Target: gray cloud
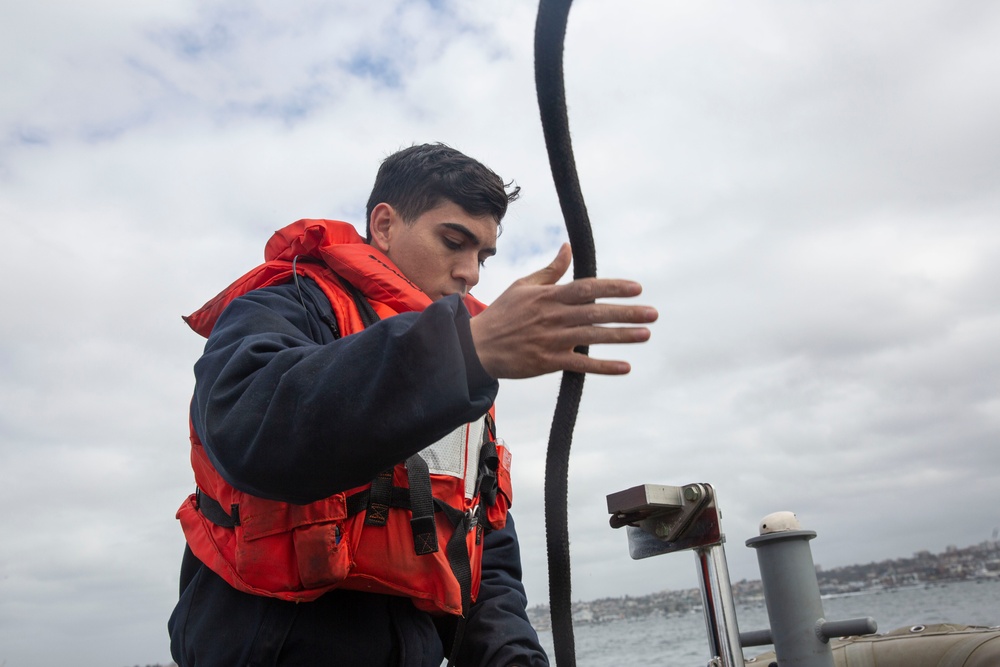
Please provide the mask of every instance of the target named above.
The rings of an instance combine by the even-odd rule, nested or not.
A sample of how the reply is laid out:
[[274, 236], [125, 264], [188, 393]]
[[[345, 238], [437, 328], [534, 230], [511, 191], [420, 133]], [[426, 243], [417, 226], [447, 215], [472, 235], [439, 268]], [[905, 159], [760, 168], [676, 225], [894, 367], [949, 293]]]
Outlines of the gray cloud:
[[[636, 277], [662, 314], [651, 341], [640, 349], [594, 350], [633, 362], [630, 377], [588, 379], [571, 462], [570, 507], [575, 599], [695, 586], [694, 567], [685, 555], [631, 562], [623, 535], [608, 528], [603, 496], [635, 484], [710, 481], [719, 491], [734, 579], [757, 577], [754, 555], [742, 545], [766, 513], [791, 508], [820, 536], [813, 544], [816, 561], [829, 567], [982, 541], [1000, 522], [995, 512], [1000, 428], [1000, 274], [1000, 152], [997, 38], [1000, 11], [988, 2], [919, 3], [623, 5], [579, 1], [571, 16], [566, 50], [567, 86], [577, 159], [596, 234], [600, 274]], [[165, 623], [174, 602], [182, 538], [172, 514], [193, 485], [187, 461], [186, 409], [201, 341], [179, 320], [259, 261], [269, 232], [302, 216], [359, 220], [380, 158], [411, 142], [442, 140], [480, 158], [523, 187], [478, 295], [492, 300], [510, 281], [549, 262], [563, 236], [533, 97], [531, 48], [534, 6], [520, 1], [499, 16], [473, 3], [297, 3], [277, 9], [254, 3], [104, 3], [19, 5], [0, 26], [0, 208], [5, 249], [0, 292], [7, 316], [0, 322], [0, 498], [0, 660], [15, 665], [144, 663], [167, 660]], [[542, 499], [544, 448], [559, 378], [504, 382], [498, 408], [502, 434], [515, 450], [516, 509], [531, 603], [547, 598]]]

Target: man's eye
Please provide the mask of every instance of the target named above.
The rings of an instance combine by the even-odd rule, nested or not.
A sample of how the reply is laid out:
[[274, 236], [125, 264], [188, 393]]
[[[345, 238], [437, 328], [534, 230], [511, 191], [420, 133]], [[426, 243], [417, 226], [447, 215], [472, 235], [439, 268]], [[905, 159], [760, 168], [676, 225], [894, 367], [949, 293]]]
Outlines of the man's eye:
[[461, 243], [446, 237], [443, 237], [443, 241], [445, 245], [448, 249], [457, 250], [461, 248]]

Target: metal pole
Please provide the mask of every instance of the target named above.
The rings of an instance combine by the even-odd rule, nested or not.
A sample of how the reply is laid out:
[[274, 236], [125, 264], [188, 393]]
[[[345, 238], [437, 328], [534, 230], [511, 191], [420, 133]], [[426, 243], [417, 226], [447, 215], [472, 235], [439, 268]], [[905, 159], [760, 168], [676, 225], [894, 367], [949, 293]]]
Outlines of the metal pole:
[[717, 664], [721, 667], [746, 667], [740, 641], [734, 601], [725, 552], [722, 542], [709, 547], [695, 549], [698, 566], [705, 620], [712, 656], [718, 658]]

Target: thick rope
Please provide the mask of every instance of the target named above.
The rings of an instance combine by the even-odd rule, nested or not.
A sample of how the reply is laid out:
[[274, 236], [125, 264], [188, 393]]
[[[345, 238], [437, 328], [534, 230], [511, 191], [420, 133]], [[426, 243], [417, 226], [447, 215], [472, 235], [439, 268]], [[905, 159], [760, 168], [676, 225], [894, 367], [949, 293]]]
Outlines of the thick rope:
[[[567, 19], [572, 0], [540, 0], [535, 32], [535, 74], [537, 95], [549, 161], [573, 253], [574, 275], [576, 279], [596, 276], [596, 252], [589, 219], [580, 186], [572, 150], [565, 99], [562, 60]], [[584, 383], [584, 374], [565, 371], [562, 377], [547, 448], [544, 494], [551, 618], [556, 664], [562, 667], [575, 667], [575, 645], [572, 622], [570, 559], [567, 510], [569, 458], [573, 433]], [[582, 347], [576, 350], [587, 355], [587, 347]]]

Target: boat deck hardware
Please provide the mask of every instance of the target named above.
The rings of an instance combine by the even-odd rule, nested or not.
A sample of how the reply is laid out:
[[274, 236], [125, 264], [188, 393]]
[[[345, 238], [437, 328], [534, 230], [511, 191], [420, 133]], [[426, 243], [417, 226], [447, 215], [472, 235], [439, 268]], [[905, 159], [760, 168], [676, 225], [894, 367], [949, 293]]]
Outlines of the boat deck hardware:
[[816, 532], [803, 530], [792, 512], [778, 512], [767, 516], [760, 522], [760, 535], [746, 541], [747, 546], [756, 549], [770, 628], [740, 634], [724, 548], [724, 536], [714, 490], [710, 484], [699, 483], [683, 486], [644, 484], [606, 496], [612, 528], [626, 527], [631, 558], [636, 559], [687, 550], [695, 552], [710, 651], [709, 665], [713, 667], [745, 667], [744, 647], [773, 644], [780, 667], [835, 667], [829, 639], [851, 635], [870, 635], [878, 629], [871, 617], [832, 621], [825, 620], [814, 564], [808, 542], [816, 536]]

